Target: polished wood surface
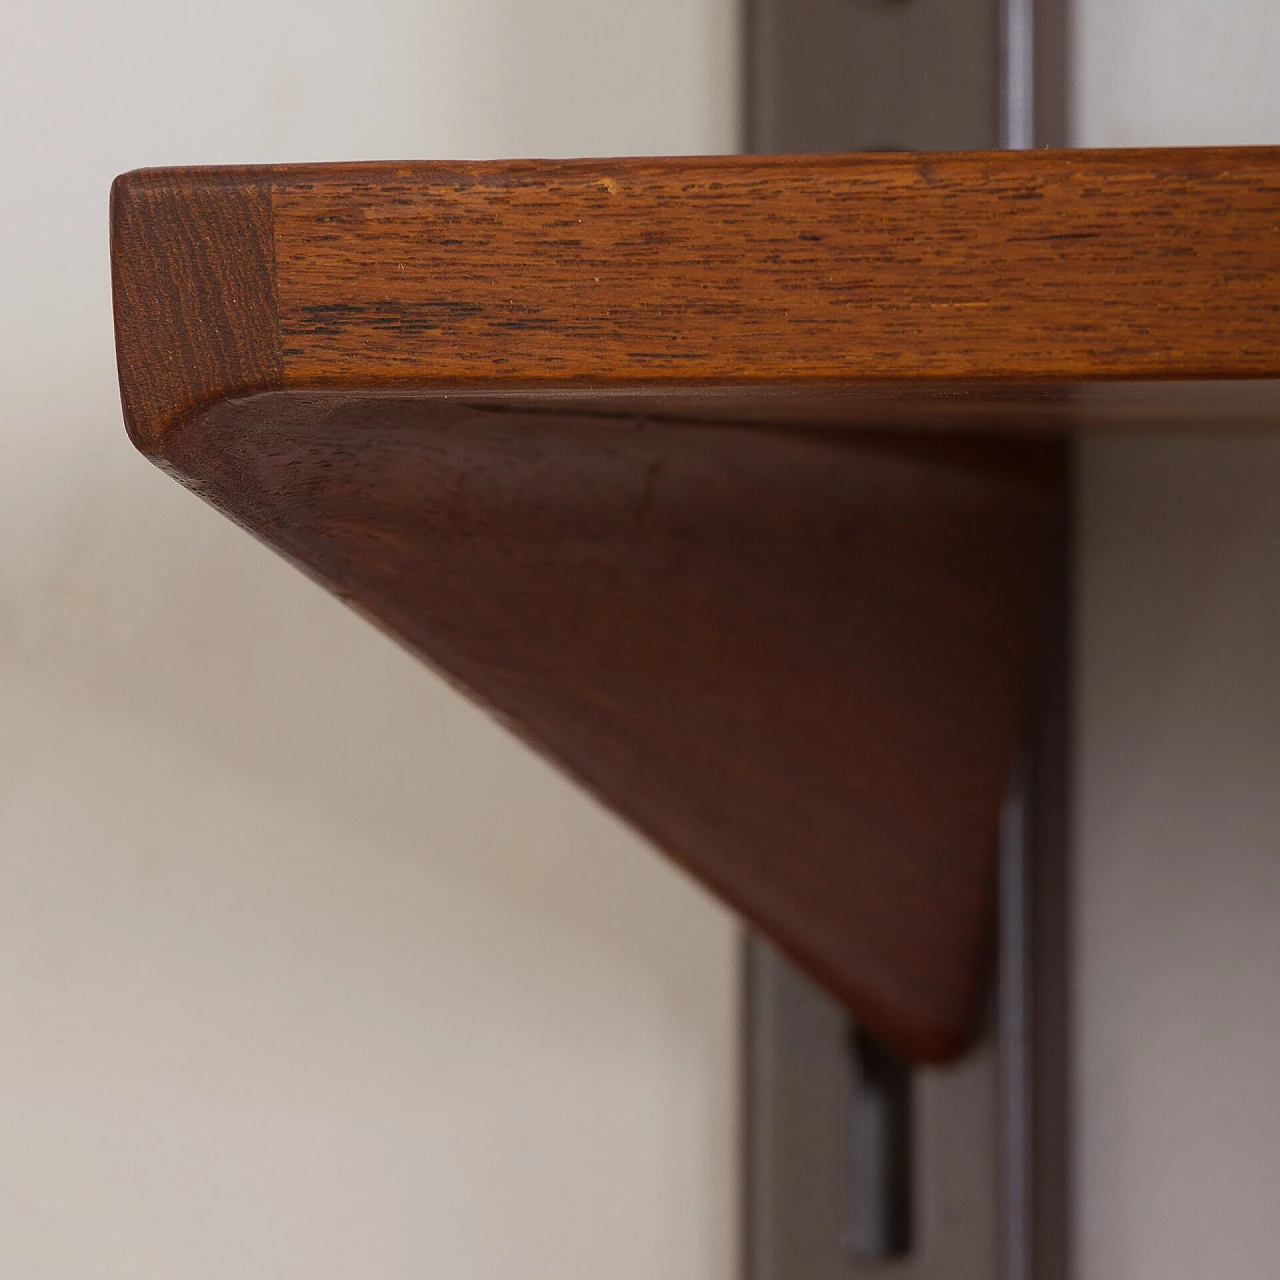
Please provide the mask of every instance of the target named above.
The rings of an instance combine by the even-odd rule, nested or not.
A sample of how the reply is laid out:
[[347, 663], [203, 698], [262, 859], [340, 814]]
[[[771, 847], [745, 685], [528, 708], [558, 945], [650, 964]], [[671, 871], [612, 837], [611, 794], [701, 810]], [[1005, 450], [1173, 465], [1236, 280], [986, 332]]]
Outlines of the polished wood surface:
[[1017, 377], [1031, 371], [1041, 378], [1248, 376], [1275, 372], [1280, 324], [1280, 168], [1272, 152], [1148, 157], [1060, 154], [1035, 165], [1017, 154], [785, 158], [387, 169], [377, 166], [326, 175], [278, 173], [273, 180], [281, 343], [289, 382], [507, 378], [622, 381]]
[[1280, 159], [1270, 150], [539, 163], [374, 165], [138, 172], [113, 190], [112, 251], [121, 393], [131, 437], [152, 458], [431, 662], [738, 908], [900, 1050], [939, 1059], [961, 1049], [981, 1015], [991, 945], [999, 810], [1026, 712], [1043, 556], [1062, 512], [1063, 429], [1115, 423], [1280, 421]]
[[1262, 148], [1188, 150], [325, 166], [141, 172], [120, 178], [114, 192], [119, 352], [130, 422], [143, 441], [219, 390], [328, 385], [544, 391], [554, 388], [808, 388], [888, 383], [888, 392], [950, 382], [966, 397], [1085, 384], [1098, 388], [1085, 421], [1107, 422], [1106, 383], [1159, 384], [1277, 378], [1280, 359], [1280, 151]]
[[275, 275], [270, 184], [234, 170], [200, 170], [187, 181], [162, 172], [124, 176], [113, 184], [111, 206], [111, 255], [117, 355], [125, 420], [140, 447], [155, 441], [161, 427], [235, 392], [279, 386], [283, 372], [277, 332]]
[[322, 391], [265, 393], [223, 402], [168, 434], [163, 464], [433, 664], [755, 922], [895, 1043], [922, 1057], [946, 1056], [963, 1046], [982, 1008], [993, 909], [996, 820], [1020, 729], [1032, 656], [1042, 547], [1054, 518], [1060, 449], [1049, 443], [929, 441], [657, 422], [649, 419], [524, 413]]

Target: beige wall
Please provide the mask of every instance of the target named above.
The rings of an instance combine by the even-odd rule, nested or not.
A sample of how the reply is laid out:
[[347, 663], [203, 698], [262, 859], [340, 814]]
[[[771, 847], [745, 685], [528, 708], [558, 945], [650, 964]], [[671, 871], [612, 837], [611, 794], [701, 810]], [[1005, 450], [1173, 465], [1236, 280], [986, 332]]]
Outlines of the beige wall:
[[[1280, 441], [1240, 436], [1100, 439], [1082, 448], [1079, 508], [1076, 795], [1078, 1107], [1077, 1274], [1084, 1280], [1255, 1280], [1280, 1274]], [[1280, 7], [1270, 0], [1078, 0], [1076, 131], [1082, 144], [1280, 143]]]
[[[379, 2], [127, 3], [9, 0], [0, 19], [0, 368], [0, 1275], [45, 1278], [449, 1276], [729, 1278], [734, 1248], [734, 924], [634, 839], [383, 640], [130, 453], [119, 425], [110, 353], [104, 203], [112, 173], [145, 162], [731, 149], [735, 57], [731, 0]], [[1079, 1274], [1092, 1280], [1241, 1280], [1273, 1274], [1280, 1253], [1280, 998], [1280, 676], [1280, 446], [1261, 439], [1096, 440], [1082, 452], [1078, 657]], [[1077, 138], [1087, 144], [1280, 140], [1280, 8], [1269, 0], [1079, 0]]]
[[0, 1275], [24, 1280], [381, 1277], [729, 1280], [734, 1260], [735, 924], [619, 826], [363, 623], [130, 452], [120, 423], [111, 352], [105, 201], [113, 173], [142, 163], [733, 149], [735, 49], [729, 0], [444, 0], [141, 2], [6, 0], [0, 21], [0, 779]]

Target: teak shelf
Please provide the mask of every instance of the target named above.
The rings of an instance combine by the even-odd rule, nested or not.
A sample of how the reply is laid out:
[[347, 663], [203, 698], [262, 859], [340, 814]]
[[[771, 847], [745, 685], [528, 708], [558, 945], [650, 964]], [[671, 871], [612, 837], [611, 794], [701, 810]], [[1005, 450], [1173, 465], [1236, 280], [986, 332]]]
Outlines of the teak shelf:
[[1035, 653], [1041, 570], [1064, 509], [1064, 435], [1082, 427], [1280, 423], [1280, 149], [1224, 149], [547, 162], [379, 164], [139, 171], [117, 179], [112, 196], [112, 256], [121, 392], [130, 435], [143, 452], [436, 666], [643, 831], [806, 966], [881, 1036], [917, 1059], [940, 1060], [961, 1050], [981, 1014], [992, 945], [999, 813], [1023, 727]]

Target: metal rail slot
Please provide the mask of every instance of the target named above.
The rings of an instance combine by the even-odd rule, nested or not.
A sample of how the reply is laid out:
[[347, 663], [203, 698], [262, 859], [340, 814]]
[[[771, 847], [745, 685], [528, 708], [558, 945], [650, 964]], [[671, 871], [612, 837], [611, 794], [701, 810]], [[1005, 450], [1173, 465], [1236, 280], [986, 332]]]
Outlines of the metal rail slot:
[[910, 1254], [913, 1238], [913, 1130], [912, 1077], [910, 1065], [857, 1026], [850, 1031], [851, 1129], [850, 1222], [846, 1246], [858, 1262], [888, 1261]]

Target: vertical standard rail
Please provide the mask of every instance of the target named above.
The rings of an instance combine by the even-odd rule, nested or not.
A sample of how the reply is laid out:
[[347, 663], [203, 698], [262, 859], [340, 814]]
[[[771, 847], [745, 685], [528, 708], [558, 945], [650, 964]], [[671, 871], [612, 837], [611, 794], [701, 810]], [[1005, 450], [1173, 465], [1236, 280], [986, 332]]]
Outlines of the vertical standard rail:
[[1031, 1045], [1031, 969], [1033, 954], [1028, 902], [1029, 820], [1029, 768], [1025, 755], [1017, 764], [1010, 795], [1003, 814], [1000, 860], [998, 1016], [1000, 1127], [1001, 1224], [1003, 1280], [1032, 1280], [1033, 1121], [1032, 1108], [1034, 1064]]
[[1035, 0], [1002, 0], [1002, 113], [1001, 146], [1009, 149], [1023, 150], [1035, 147]]
[[[1068, 1260], [1067, 989], [1067, 911], [1065, 855], [1067, 544], [1065, 534], [1046, 602], [1045, 657], [1028, 744], [1012, 785], [1001, 838], [1000, 960], [992, 1031], [960, 1067], [891, 1078], [875, 1071], [875, 1055], [840, 1009], [759, 939], [749, 940], [746, 967], [746, 1266], [751, 1280], [846, 1280], [868, 1267], [890, 1267], [894, 1280], [1067, 1280]], [[746, 148], [752, 152], [982, 149], [1064, 145], [1067, 140], [1067, 0], [746, 0]]]

